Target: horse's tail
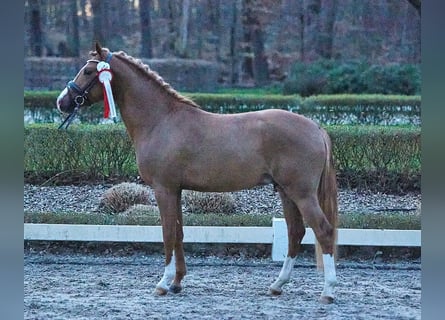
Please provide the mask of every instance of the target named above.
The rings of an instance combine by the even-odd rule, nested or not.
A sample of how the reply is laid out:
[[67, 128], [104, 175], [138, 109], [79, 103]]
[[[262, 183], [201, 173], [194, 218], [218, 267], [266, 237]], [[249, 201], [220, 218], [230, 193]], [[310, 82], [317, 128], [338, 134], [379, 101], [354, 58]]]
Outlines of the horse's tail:
[[[331, 140], [327, 132], [323, 129], [322, 130], [326, 150], [326, 156], [325, 165], [320, 180], [318, 191], [318, 197], [321, 208], [327, 219], [334, 229], [334, 241], [333, 245], [334, 249], [334, 258], [336, 255], [337, 231], [338, 217], [337, 188], [336, 172], [333, 164], [332, 147]], [[320, 244], [316, 241], [316, 253], [317, 269], [323, 269], [322, 252]]]

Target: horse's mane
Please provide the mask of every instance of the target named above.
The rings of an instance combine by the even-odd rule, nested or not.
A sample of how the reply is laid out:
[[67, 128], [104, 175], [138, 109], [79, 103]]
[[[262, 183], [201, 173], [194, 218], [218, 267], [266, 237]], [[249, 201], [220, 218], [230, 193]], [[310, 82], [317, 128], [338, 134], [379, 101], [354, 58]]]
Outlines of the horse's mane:
[[[123, 51], [113, 52], [113, 56], [121, 58], [125, 60], [140, 70], [152, 80], [164, 89], [167, 93], [181, 102], [185, 103], [194, 107], [200, 108], [200, 106], [190, 99], [182, 95], [172, 88], [170, 84], [165, 81], [158, 73], [150, 69], [150, 67], [142, 62], [142, 60], [133, 57], [127, 54]], [[93, 51], [92, 56], [97, 55], [97, 53]]]

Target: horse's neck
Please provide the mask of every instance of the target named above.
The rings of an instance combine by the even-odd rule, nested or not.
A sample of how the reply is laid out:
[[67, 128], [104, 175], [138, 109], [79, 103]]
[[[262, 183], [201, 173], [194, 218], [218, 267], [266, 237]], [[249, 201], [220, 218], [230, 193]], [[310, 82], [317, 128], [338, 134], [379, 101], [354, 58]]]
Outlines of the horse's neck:
[[125, 66], [123, 62], [120, 62], [120, 66], [115, 71], [115, 98], [120, 110], [121, 115], [129, 133], [133, 140], [139, 135], [145, 135], [147, 131], [151, 131], [157, 123], [170, 112], [173, 105], [170, 100], [173, 99], [167, 95], [158, 84], [147, 76], [142, 75], [131, 67]]

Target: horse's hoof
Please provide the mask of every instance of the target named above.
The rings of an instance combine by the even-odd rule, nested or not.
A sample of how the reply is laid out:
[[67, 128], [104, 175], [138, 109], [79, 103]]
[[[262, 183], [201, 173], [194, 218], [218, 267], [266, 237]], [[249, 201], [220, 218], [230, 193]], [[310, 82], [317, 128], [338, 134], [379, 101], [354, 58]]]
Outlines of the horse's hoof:
[[270, 294], [276, 296], [281, 295], [282, 293], [282, 289], [278, 289], [270, 288]]
[[181, 292], [182, 291], [182, 287], [179, 285], [171, 284], [171, 287], [170, 285], [169, 291], [175, 294], [177, 294]]
[[320, 302], [323, 304], [332, 304], [334, 302], [334, 298], [330, 296], [321, 296], [320, 298]]
[[154, 293], [155, 295], [159, 296], [163, 296], [167, 294], [168, 292], [168, 290], [164, 288], [158, 287], [156, 287]]

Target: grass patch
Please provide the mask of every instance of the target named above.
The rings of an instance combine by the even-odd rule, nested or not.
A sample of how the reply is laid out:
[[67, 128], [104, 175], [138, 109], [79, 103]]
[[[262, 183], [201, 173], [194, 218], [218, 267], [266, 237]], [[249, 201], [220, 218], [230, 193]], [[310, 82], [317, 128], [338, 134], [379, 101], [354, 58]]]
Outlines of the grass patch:
[[389, 213], [367, 214], [354, 213], [352, 214], [339, 214], [339, 228], [358, 229], [384, 229], [407, 230], [421, 230], [421, 216], [417, 214], [407, 213]]
[[[77, 224], [100, 225], [132, 225], [155, 226], [160, 225], [160, 218], [158, 214], [136, 215], [113, 215], [101, 213], [52, 213], [44, 212], [36, 213], [24, 212], [24, 223], [31, 223], [54, 224]], [[365, 214], [355, 213], [353, 214], [340, 214], [339, 219], [339, 228], [368, 229], [386, 229], [417, 230], [421, 230], [421, 219], [420, 215], [403, 213], [393, 213]], [[191, 226], [272, 226], [272, 215], [237, 215], [215, 214], [184, 214], [184, 225]]]

